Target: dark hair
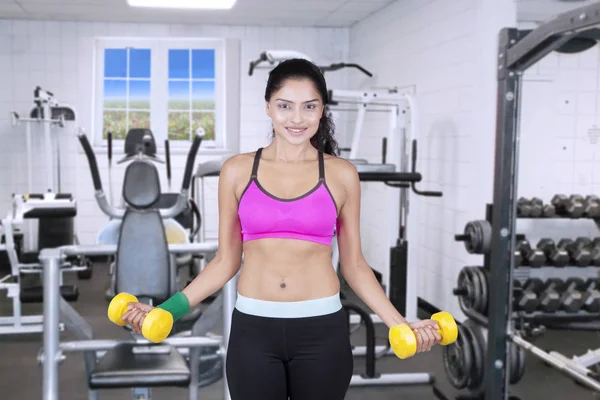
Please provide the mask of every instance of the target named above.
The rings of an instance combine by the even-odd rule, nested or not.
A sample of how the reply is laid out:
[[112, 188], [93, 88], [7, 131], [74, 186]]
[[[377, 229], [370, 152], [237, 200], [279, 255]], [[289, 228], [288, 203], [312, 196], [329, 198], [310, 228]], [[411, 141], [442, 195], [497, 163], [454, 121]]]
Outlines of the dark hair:
[[[328, 98], [328, 92], [325, 79], [323, 74], [319, 67], [310, 61], [303, 59], [291, 59], [283, 61], [279, 64], [270, 72], [265, 92], [265, 101], [270, 101], [272, 94], [282, 88], [286, 80], [303, 78], [310, 79], [314, 84], [321, 97], [323, 103], [326, 103]], [[338, 144], [334, 136], [335, 130], [335, 126], [329, 110], [325, 108], [316, 133], [311, 139], [311, 143], [316, 149], [333, 156], [337, 156], [338, 150]]]

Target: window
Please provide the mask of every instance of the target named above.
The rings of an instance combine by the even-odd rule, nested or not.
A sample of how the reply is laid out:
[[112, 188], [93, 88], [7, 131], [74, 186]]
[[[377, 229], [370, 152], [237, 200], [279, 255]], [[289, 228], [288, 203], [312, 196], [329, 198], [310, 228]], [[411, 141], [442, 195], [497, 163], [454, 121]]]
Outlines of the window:
[[151, 49], [126, 49], [105, 48], [104, 53], [104, 62], [102, 118], [103, 122], [102, 131], [105, 139], [108, 131], [113, 133], [113, 138], [117, 140], [123, 140], [128, 130], [132, 128], [151, 128], [151, 111], [150, 107], [151, 101], [150, 91], [151, 83]]
[[206, 139], [214, 139], [215, 113], [215, 87], [214, 50], [183, 49], [170, 49], [168, 55], [168, 92], [169, 102], [168, 107], [169, 139], [180, 140], [188, 139], [191, 133], [200, 128], [204, 129]]
[[159, 147], [167, 138], [173, 147], [188, 147], [190, 138], [201, 128], [204, 134], [202, 147], [222, 148], [225, 128], [223, 120], [223, 92], [221, 81], [224, 74], [220, 72], [223, 55], [222, 43], [218, 40], [200, 39], [115, 39], [99, 39], [96, 43], [96, 86], [94, 131], [103, 133], [94, 135], [96, 146], [106, 146], [107, 133], [112, 131], [113, 141], [123, 141], [127, 132], [133, 128], [148, 128], [152, 130]]

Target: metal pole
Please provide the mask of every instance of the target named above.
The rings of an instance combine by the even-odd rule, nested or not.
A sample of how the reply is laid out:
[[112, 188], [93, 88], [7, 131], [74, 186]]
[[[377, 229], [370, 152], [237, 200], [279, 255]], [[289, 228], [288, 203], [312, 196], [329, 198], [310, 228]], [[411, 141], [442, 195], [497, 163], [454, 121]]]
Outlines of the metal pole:
[[42, 109], [44, 114], [42, 120], [44, 132], [45, 159], [46, 163], [47, 185], [45, 192], [49, 191], [53, 191], [53, 163], [52, 158], [53, 148], [51, 138], [51, 109], [48, 103], [46, 101]]
[[600, 392], [600, 382], [584, 373], [575, 370], [569, 367], [567, 363], [557, 357], [547, 353], [538, 347], [524, 340], [520, 337], [512, 334], [511, 340], [520, 347], [530, 352], [562, 372], [568, 375], [577, 381], [598, 392]]
[[366, 110], [367, 104], [363, 102], [359, 107], [355, 124], [355, 127], [352, 138], [352, 142], [350, 152], [349, 159], [357, 159], [358, 155], [358, 148], [359, 148], [361, 132], [363, 128]]
[[513, 265], [513, 254], [516, 220], [515, 216], [517, 181], [516, 171], [518, 148], [518, 96], [519, 74], [506, 68], [506, 52], [511, 45], [516, 42], [518, 33], [516, 29], [505, 28], [501, 31], [499, 39], [497, 107], [494, 182], [492, 224], [492, 242], [490, 258], [490, 281], [497, 283], [489, 294], [489, 318], [487, 355], [484, 367], [485, 375], [485, 399], [490, 400], [507, 399], [508, 374], [506, 374], [507, 354], [507, 334], [510, 320]]
[[59, 289], [60, 273], [60, 250], [42, 250], [39, 257], [42, 263], [44, 270], [43, 308], [44, 312], [43, 326], [44, 324], [43, 341], [44, 350], [43, 365], [43, 400], [58, 400], [59, 387], [58, 363], [60, 358], [59, 341], [59, 299], [60, 293]]
[[224, 350], [223, 359], [225, 367], [223, 370], [224, 394], [224, 400], [231, 400], [228, 385], [226, 373], [226, 364], [228, 344], [231, 327], [231, 321], [237, 295], [237, 279], [238, 275], [237, 274], [223, 287], [223, 324], [222, 345]]

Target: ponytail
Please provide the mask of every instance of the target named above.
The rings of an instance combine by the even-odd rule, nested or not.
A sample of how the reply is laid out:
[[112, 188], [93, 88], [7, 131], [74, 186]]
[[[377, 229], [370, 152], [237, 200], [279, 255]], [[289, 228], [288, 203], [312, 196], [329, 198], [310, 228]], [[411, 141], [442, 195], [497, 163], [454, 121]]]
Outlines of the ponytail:
[[338, 144], [334, 136], [335, 130], [335, 125], [329, 109], [325, 108], [319, 123], [319, 126], [315, 135], [311, 139], [311, 144], [318, 150], [332, 156], [338, 156]]

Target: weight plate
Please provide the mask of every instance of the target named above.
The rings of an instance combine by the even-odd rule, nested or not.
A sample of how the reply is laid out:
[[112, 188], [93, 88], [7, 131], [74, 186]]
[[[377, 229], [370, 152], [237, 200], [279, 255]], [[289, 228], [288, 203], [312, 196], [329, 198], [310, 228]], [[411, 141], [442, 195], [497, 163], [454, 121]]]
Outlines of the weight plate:
[[491, 250], [492, 233], [492, 229], [491, 224], [485, 220], [481, 220], [477, 222], [480, 224], [482, 232], [482, 244], [481, 248], [482, 254], [488, 254]]
[[200, 356], [201, 360], [199, 364], [198, 387], [201, 388], [208, 386], [222, 379], [224, 372], [224, 364], [223, 355], [217, 354], [218, 348], [201, 347]]
[[517, 365], [518, 372], [516, 375], [514, 383], [518, 383], [523, 377], [525, 373], [526, 351], [522, 348], [515, 345], [515, 347], [518, 347], [517, 356], [518, 354], [518, 367]]
[[456, 389], [461, 389], [465, 388], [470, 378], [470, 375], [473, 368], [473, 360], [472, 345], [468, 335], [465, 334], [465, 329], [458, 325], [458, 339], [453, 343], [443, 347], [443, 356], [444, 368], [449, 381]]
[[472, 348], [473, 352], [473, 367], [471, 370], [470, 378], [467, 387], [475, 392], [479, 391], [482, 387], [484, 374], [483, 370], [485, 362], [485, 357], [487, 349], [485, 336], [480, 325], [471, 319], [467, 319], [462, 325], [465, 329], [466, 333], [471, 337]]
[[487, 315], [488, 299], [488, 280], [485, 268], [483, 267], [476, 267], [474, 271], [478, 274], [481, 285], [480, 298], [480, 306], [478, 309], [479, 312], [484, 315]]
[[479, 254], [480, 242], [481, 239], [480, 234], [474, 221], [471, 221], [466, 224], [463, 232], [465, 237], [468, 237], [464, 242], [465, 248], [469, 254]]
[[480, 275], [478, 271], [478, 267], [467, 267], [469, 270], [474, 284], [473, 303], [473, 310], [479, 313], [481, 313], [483, 306], [484, 299], [482, 298], [483, 294], [483, 283]]
[[484, 292], [485, 304], [483, 311], [482, 309], [482, 314], [486, 316], [488, 315], [489, 298], [490, 280], [490, 274], [488, 269], [484, 267], [480, 267], [483, 274], [485, 281], [484, 289], [485, 293]]
[[485, 254], [489, 252], [491, 247], [491, 237], [492, 233], [491, 226], [487, 220], [476, 220], [474, 221], [469, 221], [465, 226], [463, 234], [469, 239], [464, 241], [466, 251], [472, 254]]
[[508, 350], [508, 358], [509, 380], [509, 384], [515, 384], [518, 379], [518, 364], [519, 362], [518, 357], [519, 357], [518, 353], [518, 349], [516, 345], [512, 342], [507, 342]]
[[459, 273], [457, 281], [457, 286], [461, 292], [458, 296], [459, 303], [461, 307], [465, 309], [470, 310], [474, 309], [473, 298], [474, 300], [474, 293], [476, 289], [473, 281], [472, 274], [469, 267], [464, 267]]

